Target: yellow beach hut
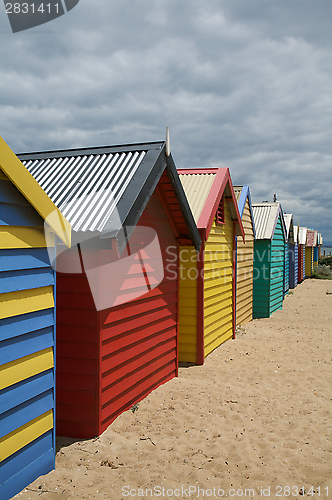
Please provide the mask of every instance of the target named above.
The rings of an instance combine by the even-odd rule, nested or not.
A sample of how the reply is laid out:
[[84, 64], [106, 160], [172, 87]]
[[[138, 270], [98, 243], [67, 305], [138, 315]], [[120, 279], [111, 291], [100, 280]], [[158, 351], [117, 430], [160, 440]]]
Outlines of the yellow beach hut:
[[[55, 257], [55, 244], [58, 236], [66, 246], [70, 246], [70, 227], [55, 206], [4, 141], [0, 137], [0, 496], [1, 500], [8, 500], [38, 477], [47, 473], [55, 467], [55, 368], [54, 364], [55, 336], [55, 274], [50, 258]], [[44, 226], [45, 219], [49, 222]]]
[[245, 242], [240, 238], [236, 237], [236, 253], [237, 257], [236, 284], [236, 325], [242, 325], [252, 320], [253, 316], [253, 264], [254, 252], [255, 230], [251, 200], [249, 186], [246, 185], [242, 186], [234, 186], [235, 195], [238, 203], [239, 213], [240, 213], [245, 234]]
[[235, 335], [235, 279], [236, 256], [235, 249], [235, 237], [240, 236], [245, 239], [244, 231], [228, 168], [205, 168], [203, 169], [179, 169], [178, 172], [192, 212], [201, 236], [202, 244], [198, 257], [193, 247], [180, 247], [179, 347], [179, 361], [203, 364], [206, 356], [217, 347]]

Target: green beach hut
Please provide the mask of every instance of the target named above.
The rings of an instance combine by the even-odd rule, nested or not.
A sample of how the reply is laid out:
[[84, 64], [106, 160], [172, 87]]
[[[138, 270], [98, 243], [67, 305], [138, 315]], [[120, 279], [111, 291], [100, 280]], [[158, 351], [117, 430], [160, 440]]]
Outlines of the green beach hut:
[[284, 291], [285, 246], [287, 241], [285, 224], [281, 206], [278, 202], [272, 203], [265, 202], [253, 204], [253, 209], [254, 221], [256, 232], [256, 239], [254, 245], [253, 299], [253, 318], [269, 317], [275, 311], [282, 308]]

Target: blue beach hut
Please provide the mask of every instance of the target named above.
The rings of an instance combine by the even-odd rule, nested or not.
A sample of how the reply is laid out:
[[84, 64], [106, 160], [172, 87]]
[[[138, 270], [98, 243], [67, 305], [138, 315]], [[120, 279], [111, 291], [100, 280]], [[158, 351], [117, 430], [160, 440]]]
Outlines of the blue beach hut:
[[293, 245], [294, 240], [293, 219], [292, 214], [287, 214], [283, 213], [285, 225], [286, 235], [285, 252], [285, 256], [284, 279], [284, 296], [288, 294], [289, 290], [290, 267], [289, 264], [289, 256], [290, 246]]
[[[45, 230], [48, 234], [47, 239], [48, 246], [53, 245], [53, 257], [57, 238], [70, 247], [70, 226], [57, 210], [55, 206], [4, 141], [0, 137], [0, 496], [1, 500], [8, 500], [38, 477], [47, 473], [54, 468], [55, 462], [55, 351], [55, 273], [52, 267], [46, 243]], [[52, 221], [44, 228], [45, 219]]]
[[290, 242], [288, 250], [289, 252], [289, 288], [293, 289], [297, 286], [298, 282], [298, 260], [299, 262], [298, 255], [298, 232], [299, 228], [296, 224], [293, 227], [293, 242]]

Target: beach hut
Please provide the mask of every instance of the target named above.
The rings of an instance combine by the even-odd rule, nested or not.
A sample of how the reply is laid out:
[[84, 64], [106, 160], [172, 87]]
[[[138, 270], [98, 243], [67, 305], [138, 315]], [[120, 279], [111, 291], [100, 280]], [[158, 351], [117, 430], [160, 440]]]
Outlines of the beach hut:
[[302, 282], [305, 278], [305, 249], [307, 233], [307, 228], [305, 227], [300, 227], [299, 229], [298, 240], [298, 283]]
[[314, 263], [314, 247], [316, 246], [317, 238], [317, 231], [311, 230], [313, 229], [307, 229], [306, 241], [305, 248], [305, 276], [307, 277], [311, 277], [312, 275]]
[[318, 266], [318, 261], [320, 257], [320, 233], [317, 231], [315, 231], [316, 235], [316, 243], [314, 249], [314, 254], [313, 258], [314, 262], [313, 263], [313, 267]]
[[321, 233], [318, 233], [318, 260], [321, 259], [321, 250], [323, 242], [323, 239]]
[[72, 226], [73, 245], [71, 250], [62, 252], [57, 261], [57, 407], [57, 433], [64, 436], [88, 438], [101, 434], [117, 416], [137, 403], [155, 388], [178, 374], [178, 245], [190, 245], [199, 250], [200, 238], [171, 155], [166, 153], [166, 142], [150, 143], [37, 153], [19, 155], [27, 169], [50, 197]]
[[[41, 475], [48, 473], [55, 465], [55, 395], [54, 362], [55, 325], [55, 275], [50, 259], [54, 257], [56, 239], [60, 238], [64, 244], [70, 246], [70, 226], [4, 141], [0, 137], [0, 496], [1, 500], [9, 499]], [[45, 219], [49, 221], [45, 226], [49, 248], [48, 253], [44, 228]]]
[[180, 256], [180, 294], [179, 355], [179, 361], [203, 364], [205, 358], [210, 352], [235, 335], [235, 319], [236, 287], [234, 278], [236, 264], [235, 237], [240, 236], [244, 239], [244, 232], [228, 168], [209, 168], [195, 169], [178, 169], [181, 181], [202, 239], [201, 251], [197, 260], [194, 249], [181, 247]]
[[286, 237], [286, 230], [281, 206], [278, 202], [273, 203], [263, 202], [264, 203], [253, 204], [254, 221], [256, 230], [256, 238], [254, 246], [254, 257], [253, 312], [254, 318], [268, 317], [275, 311], [282, 308], [283, 301], [285, 253]]
[[245, 185], [243, 186], [234, 186], [234, 192], [236, 197], [245, 235], [245, 242], [236, 236], [236, 325], [242, 325], [251, 320], [253, 316], [253, 258], [255, 234], [255, 230], [249, 186]]
[[298, 282], [298, 231], [299, 227], [295, 224], [293, 227], [293, 242], [289, 243], [288, 251], [289, 253], [289, 287], [293, 289], [297, 286]]
[[287, 240], [285, 244], [285, 255], [284, 278], [284, 297], [289, 291], [289, 275], [290, 271], [289, 266], [289, 257], [290, 245], [294, 244], [293, 218], [292, 214], [287, 214], [283, 213], [285, 225], [286, 233], [286, 238]]

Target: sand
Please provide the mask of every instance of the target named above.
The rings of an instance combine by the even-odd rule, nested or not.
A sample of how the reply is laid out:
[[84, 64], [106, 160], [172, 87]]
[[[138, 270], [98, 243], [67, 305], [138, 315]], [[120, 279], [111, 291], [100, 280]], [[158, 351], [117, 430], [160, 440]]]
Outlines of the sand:
[[310, 279], [301, 284], [285, 298], [283, 310], [275, 313], [268, 319], [254, 320], [238, 329], [236, 340], [226, 342], [207, 357], [204, 366], [180, 367], [179, 376], [157, 389], [139, 404], [135, 412], [130, 410], [122, 414], [99, 438], [81, 441], [58, 438], [56, 470], [38, 479], [16, 497], [23, 500], [30, 499], [57, 500], [93, 498], [97, 500], [135, 498], [213, 498], [232, 497], [258, 498], [300, 497], [332, 499], [331, 382], [332, 332], [332, 281]]

